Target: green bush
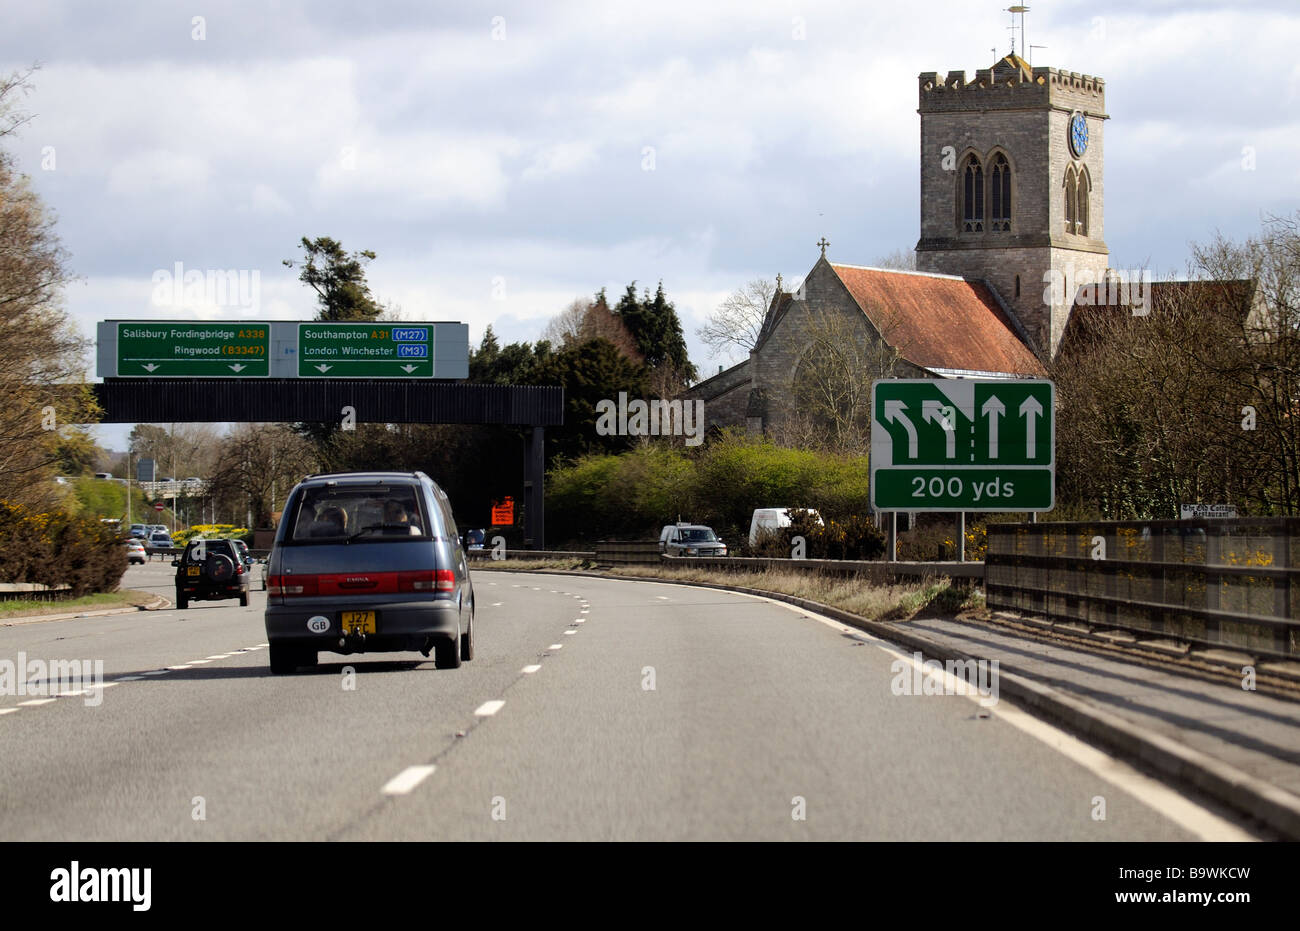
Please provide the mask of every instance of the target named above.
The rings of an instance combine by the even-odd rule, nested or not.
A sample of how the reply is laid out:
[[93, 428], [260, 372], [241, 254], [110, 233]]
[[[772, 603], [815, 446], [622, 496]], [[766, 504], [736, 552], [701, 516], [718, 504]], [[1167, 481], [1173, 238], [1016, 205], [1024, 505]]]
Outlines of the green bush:
[[663, 525], [680, 519], [712, 526], [735, 552], [746, 543], [753, 510], [764, 507], [804, 507], [817, 509], [825, 521], [844, 527], [844, 535], [826, 539], [827, 551], [863, 553], [873, 551], [871, 524], [864, 516], [869, 510], [869, 472], [867, 459], [778, 447], [767, 441], [732, 434], [693, 450], [667, 442], [649, 443], [618, 455], [592, 455], [552, 470], [547, 479], [547, 536], [562, 545], [588, 544], [601, 539], [654, 539]]
[[94, 517], [73, 516], [61, 511], [34, 513], [19, 505], [0, 501], [0, 582], [27, 582], [55, 586], [68, 585], [72, 597], [116, 590], [127, 565], [121, 537]]

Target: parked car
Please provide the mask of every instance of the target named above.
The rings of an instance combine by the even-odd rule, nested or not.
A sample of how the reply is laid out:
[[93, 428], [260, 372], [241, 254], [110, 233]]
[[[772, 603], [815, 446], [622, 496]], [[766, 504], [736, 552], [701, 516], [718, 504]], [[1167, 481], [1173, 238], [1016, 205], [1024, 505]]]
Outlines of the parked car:
[[659, 539], [660, 552], [672, 556], [726, 556], [728, 552], [725, 543], [718, 538], [713, 530], [706, 526], [680, 522], [673, 525], [668, 525], [663, 528]]
[[475, 599], [467, 561], [446, 493], [422, 472], [363, 472], [310, 475], [290, 492], [268, 563], [268, 592], [265, 620], [272, 673], [280, 674], [316, 664], [320, 650], [342, 653], [418, 651], [427, 656], [434, 650], [436, 668], [456, 668], [473, 657]]
[[126, 553], [128, 564], [135, 564], [133, 563], [145, 564], [148, 558], [143, 543], [138, 539], [134, 537], [126, 541]]
[[218, 600], [238, 598], [241, 606], [248, 606], [251, 575], [232, 540], [225, 539], [199, 539], [190, 541], [181, 557], [171, 562], [176, 568], [176, 603], [178, 608], [187, 609], [191, 600]]
[[102, 472], [100, 473], [95, 473], [95, 478], [100, 479], [112, 479], [113, 477], [111, 473]]
[[[749, 541], [750, 547], [756, 545], [760, 534], [767, 533], [774, 533], [780, 529], [791, 525], [790, 512], [800, 508], [765, 508], [755, 510], [752, 516], [749, 534]], [[804, 509], [815, 518], [816, 523], [823, 524], [822, 519], [817, 511], [813, 509]]]

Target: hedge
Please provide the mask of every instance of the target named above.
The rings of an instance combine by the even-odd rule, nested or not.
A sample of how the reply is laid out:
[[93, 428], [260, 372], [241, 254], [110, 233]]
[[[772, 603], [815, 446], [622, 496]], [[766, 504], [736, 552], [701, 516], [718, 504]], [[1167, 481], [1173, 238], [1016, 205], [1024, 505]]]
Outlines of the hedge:
[[52, 587], [69, 586], [71, 597], [116, 590], [127, 565], [121, 536], [95, 518], [74, 516], [62, 511], [37, 513], [17, 504], [0, 501], [0, 582], [13, 583], [22, 582], [43, 584]]

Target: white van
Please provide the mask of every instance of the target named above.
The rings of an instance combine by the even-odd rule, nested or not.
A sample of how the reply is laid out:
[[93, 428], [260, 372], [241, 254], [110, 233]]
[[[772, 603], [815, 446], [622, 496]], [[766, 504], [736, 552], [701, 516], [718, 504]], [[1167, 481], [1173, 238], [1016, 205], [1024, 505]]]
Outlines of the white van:
[[[753, 513], [749, 535], [749, 542], [752, 547], [756, 544], [760, 533], [765, 532], [774, 532], [780, 529], [791, 525], [790, 512], [800, 508], [768, 508], [756, 509]], [[811, 514], [819, 525], [824, 525], [819, 513], [814, 509], [801, 509]]]

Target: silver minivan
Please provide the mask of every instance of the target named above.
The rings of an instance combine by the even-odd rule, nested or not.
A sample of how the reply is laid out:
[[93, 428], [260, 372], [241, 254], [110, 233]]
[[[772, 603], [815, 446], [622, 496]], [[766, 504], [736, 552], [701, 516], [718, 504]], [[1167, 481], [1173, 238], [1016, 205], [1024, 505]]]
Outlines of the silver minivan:
[[355, 472], [311, 475], [293, 489], [286, 504], [267, 565], [267, 602], [265, 621], [272, 673], [280, 674], [316, 664], [320, 650], [344, 654], [405, 651], [434, 652], [436, 668], [456, 668], [473, 657], [474, 595], [466, 559], [446, 494], [422, 472]]

